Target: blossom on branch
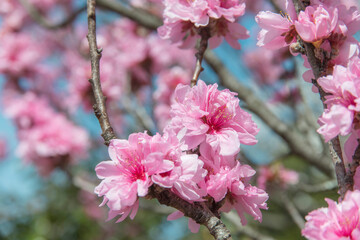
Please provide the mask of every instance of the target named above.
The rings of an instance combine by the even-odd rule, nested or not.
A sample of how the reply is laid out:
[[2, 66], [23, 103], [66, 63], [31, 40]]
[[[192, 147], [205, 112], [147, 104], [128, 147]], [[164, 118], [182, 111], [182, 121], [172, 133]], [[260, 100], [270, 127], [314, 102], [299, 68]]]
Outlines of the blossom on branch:
[[326, 76], [318, 79], [319, 84], [325, 92], [329, 94], [325, 96], [326, 101], [325, 102], [328, 107], [319, 119], [321, 126], [318, 131], [318, 132], [324, 136], [327, 142], [339, 134], [344, 135], [342, 136], [349, 134], [353, 128], [358, 128], [359, 121], [358, 116], [360, 109], [360, 67], [359, 69], [360, 61], [360, 57], [354, 57], [348, 64], [347, 68], [337, 64], [334, 68], [333, 75]]
[[353, 240], [360, 239], [360, 191], [348, 191], [345, 196], [344, 200], [338, 203], [337, 203], [330, 199], [324, 199], [328, 202], [328, 207], [315, 210], [309, 213], [306, 217], [307, 223], [306, 221], [305, 227], [302, 231], [303, 236], [310, 240], [326, 240], [351, 239]]
[[238, 18], [245, 14], [245, 5], [244, 1], [230, 0], [217, 0], [213, 1], [207, 0], [198, 0], [194, 1], [180, 0], [164, 0], [165, 9], [163, 14], [164, 20], [164, 25], [158, 28], [159, 36], [165, 39], [169, 39], [174, 43], [181, 42], [182, 47], [187, 48], [195, 46], [196, 40], [202, 37], [198, 34], [201, 28], [208, 27], [210, 34], [209, 44], [210, 48], [214, 48], [220, 45], [223, 39], [224, 38], [234, 49], [240, 49], [240, 44], [236, 41], [239, 39], [245, 39], [249, 37], [248, 32], [244, 27], [237, 23]]
[[232, 156], [238, 153], [240, 144], [252, 145], [257, 143], [255, 136], [258, 132], [257, 125], [251, 120], [251, 115], [240, 108], [239, 103], [239, 99], [235, 97], [236, 94], [226, 89], [219, 91], [217, 84], [210, 85], [206, 85], [203, 81], [199, 80], [197, 86], [192, 87], [185, 85], [179, 85], [175, 91], [175, 102], [171, 107], [171, 114], [173, 118], [165, 130], [170, 129], [176, 132], [183, 140], [186, 145], [188, 145], [188, 149], [196, 149], [200, 144], [200, 148], [208, 146], [215, 152], [224, 156]]
[[34, 163], [40, 174], [47, 177], [56, 167], [63, 167], [77, 162], [81, 159], [87, 156], [87, 151], [89, 147], [89, 137], [87, 132], [82, 128], [76, 126], [63, 115], [54, 111], [49, 105], [45, 98], [37, 97], [33, 92], [29, 92], [21, 97], [12, 97], [5, 99], [6, 103], [5, 114], [14, 120], [18, 128], [19, 144], [16, 151], [19, 156], [27, 163]]

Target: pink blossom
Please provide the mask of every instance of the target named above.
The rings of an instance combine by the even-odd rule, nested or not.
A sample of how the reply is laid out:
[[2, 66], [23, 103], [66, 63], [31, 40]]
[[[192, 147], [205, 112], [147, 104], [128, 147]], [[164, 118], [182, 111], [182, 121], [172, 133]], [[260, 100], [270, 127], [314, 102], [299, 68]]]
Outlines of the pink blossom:
[[326, 76], [318, 79], [319, 84], [325, 92], [330, 93], [326, 97], [325, 103], [328, 104], [328, 108], [324, 112], [319, 121], [322, 125], [318, 132], [324, 136], [326, 141], [328, 141], [339, 134], [346, 135], [351, 132], [355, 115], [360, 111], [360, 94], [359, 90], [360, 82], [360, 67], [359, 69], [360, 58], [355, 57], [350, 60], [347, 68], [337, 64], [334, 68], [333, 75]]
[[262, 11], [258, 13], [255, 19], [259, 25], [261, 29], [258, 35], [258, 40], [257, 45], [269, 49], [278, 49], [287, 46], [296, 41], [297, 34], [295, 28], [294, 21], [298, 18], [294, 7], [292, 1], [286, 0], [285, 5], [286, 13], [282, 15], [267, 11], [266, 12]]
[[202, 145], [210, 145], [215, 152], [221, 155], [235, 155], [239, 150], [240, 143], [251, 145], [256, 143], [255, 135], [259, 132], [256, 125], [251, 119], [251, 115], [241, 109], [239, 105], [239, 101], [235, 94], [226, 89], [221, 91], [217, 89], [217, 84], [210, 85], [206, 85], [203, 81], [199, 80], [197, 86], [192, 87], [185, 85], [178, 85], [175, 91], [175, 97], [176, 103], [172, 104], [171, 115], [174, 117], [165, 130], [170, 129], [174, 130], [188, 146], [190, 150]]
[[7, 74], [14, 76], [22, 76], [28, 74], [33, 71], [35, 64], [43, 58], [44, 52], [40, 45], [27, 34], [23, 33], [9, 33], [1, 36], [0, 41], [1, 48], [0, 49], [0, 73]]
[[337, 24], [338, 18], [338, 12], [337, 8], [326, 7], [321, 5], [315, 7], [311, 6], [306, 7], [305, 11], [301, 11], [298, 16], [298, 19], [295, 23], [296, 31], [304, 41], [309, 42], [315, 42], [328, 37], [335, 28]]
[[206, 172], [202, 167], [203, 163], [199, 160], [195, 154], [188, 155], [182, 152], [180, 144], [175, 135], [164, 135], [163, 137], [158, 134], [152, 137], [143, 132], [129, 135], [129, 140], [112, 140], [109, 147], [109, 154], [112, 161], [104, 161], [98, 164], [95, 170], [98, 176], [102, 181], [95, 191], [99, 196], [105, 196], [101, 206], [106, 204], [110, 208], [109, 219], [113, 218], [118, 215], [122, 215], [118, 222], [123, 220], [131, 213], [130, 218], [133, 219], [136, 213], [138, 206], [138, 197], [143, 197], [147, 195], [149, 187], [154, 183], [166, 188], [170, 188], [181, 197], [187, 200], [199, 200], [205, 193], [196, 185], [204, 179]]
[[205, 192], [200, 189], [197, 184], [204, 180], [207, 173], [203, 168], [204, 163], [200, 160], [196, 154], [187, 154], [182, 151], [182, 146], [174, 133], [166, 132], [162, 137], [158, 134], [152, 137], [150, 145], [151, 151], [155, 152], [146, 159], [145, 164], [149, 169], [153, 169], [159, 159], [164, 159], [171, 168], [166, 171], [154, 173], [151, 177], [153, 182], [165, 188], [170, 188], [182, 198], [191, 201], [195, 201], [200, 200], [201, 197], [205, 195]]
[[2, 27], [1, 31], [5, 33], [20, 29], [22, 26], [28, 14], [27, 14], [25, 10], [20, 4], [18, 1], [10, 0], [3, 0], [1, 1], [0, 2], [0, 17], [1, 15], [3, 21], [2, 23]]
[[46, 176], [50, 174], [54, 168], [64, 166], [75, 163], [81, 158], [86, 157], [89, 144], [89, 137], [86, 131], [70, 122], [65, 116], [52, 110], [47, 101], [43, 98], [39, 98], [34, 94], [30, 92], [21, 97], [16, 97], [11, 99], [7, 99], [8, 103], [5, 109], [5, 114], [11, 118], [16, 122], [18, 128], [19, 144], [16, 151], [19, 156], [27, 163], [34, 163], [38, 169], [41, 175]]
[[215, 48], [221, 43], [223, 38], [234, 48], [239, 49], [241, 45], [236, 41], [239, 39], [244, 39], [249, 37], [247, 30], [242, 26], [236, 22], [237, 18], [241, 16], [245, 13], [245, 3], [242, 1], [224, 0], [226, 1], [212, 0], [191, 1], [175, 0], [164, 0], [165, 7], [164, 14], [164, 25], [158, 28], [158, 32], [161, 37], [165, 39], [169, 39], [173, 42], [182, 42], [181, 46], [185, 48], [192, 47], [195, 45], [197, 39], [199, 39], [198, 31], [202, 27], [208, 26], [209, 28], [211, 37], [209, 41], [210, 48]]
[[226, 201], [224, 205], [220, 210], [227, 212], [234, 208], [235, 208], [241, 219], [242, 224], [246, 225], [247, 221], [244, 215], [246, 213], [254, 217], [254, 219], [261, 222], [262, 216], [260, 209], [267, 209], [267, 205], [266, 203], [268, 196], [265, 191], [250, 185], [249, 182], [250, 178], [256, 173], [249, 165], [241, 165], [238, 161], [235, 167], [231, 168], [226, 166], [221, 168], [217, 173], [209, 176], [206, 182], [207, 190], [208, 194], [213, 197], [216, 202], [221, 201], [226, 196]]
[[112, 161], [104, 161], [98, 164], [95, 169], [97, 175], [102, 181], [95, 189], [95, 193], [99, 196], [105, 196], [100, 206], [106, 205], [110, 208], [108, 221], [118, 215], [122, 215], [120, 219], [117, 222], [123, 221], [130, 213], [131, 220], [135, 217], [138, 207], [138, 196], [143, 197], [148, 193], [148, 189], [152, 183], [148, 171], [143, 164], [144, 156], [144, 151], [148, 149], [147, 143], [151, 137], [146, 134], [139, 133], [129, 135], [129, 141], [116, 139], [111, 141], [109, 148], [109, 154]]
[[281, 188], [285, 188], [289, 185], [297, 184], [299, 180], [299, 174], [295, 171], [287, 169], [281, 164], [273, 164], [275, 165], [267, 166], [261, 166], [259, 170], [259, 176], [257, 180], [257, 183], [258, 187], [265, 190], [266, 188], [267, 183], [271, 183], [280, 184]]
[[313, 211], [309, 213], [306, 217], [307, 223], [306, 221], [305, 227], [302, 231], [302, 235], [311, 240], [326, 240], [349, 239], [360, 239], [360, 226], [359, 222], [360, 216], [360, 191], [348, 191], [345, 196], [344, 201], [337, 203], [329, 199], [325, 199], [328, 204], [328, 208], [321, 208]]

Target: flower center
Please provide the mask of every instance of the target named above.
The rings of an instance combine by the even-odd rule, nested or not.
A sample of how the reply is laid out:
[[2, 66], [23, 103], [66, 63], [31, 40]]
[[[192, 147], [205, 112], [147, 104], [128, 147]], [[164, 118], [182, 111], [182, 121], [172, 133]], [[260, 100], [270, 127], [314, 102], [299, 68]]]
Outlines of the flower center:
[[209, 127], [208, 133], [212, 133], [217, 131], [226, 123], [231, 119], [233, 118], [233, 115], [227, 111], [227, 109], [226, 104], [214, 109], [208, 116], [204, 116], [202, 119], [204, 123], [205, 123], [210, 126]]

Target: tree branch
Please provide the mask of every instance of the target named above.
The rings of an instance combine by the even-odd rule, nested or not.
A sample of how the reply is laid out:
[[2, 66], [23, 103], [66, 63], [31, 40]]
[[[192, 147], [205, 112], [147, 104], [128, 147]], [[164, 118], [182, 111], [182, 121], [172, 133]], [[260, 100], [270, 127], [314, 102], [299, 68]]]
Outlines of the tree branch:
[[125, 6], [121, 3], [115, 1], [101, 0], [97, 0], [97, 5], [102, 8], [110, 11], [115, 12], [132, 20], [136, 22], [140, 25], [150, 29], [155, 30], [160, 26], [162, 25], [162, 23], [161, 19], [156, 16], [139, 9], [129, 6]]
[[200, 203], [196, 202], [194, 203], [190, 203], [182, 199], [175, 194], [169, 190], [160, 187], [154, 184], [150, 187], [150, 191], [146, 197], [158, 199], [159, 203], [176, 208], [177, 209], [184, 213], [184, 215], [193, 219], [194, 221], [207, 227], [211, 235], [217, 240], [225, 240], [232, 239], [229, 231], [221, 220], [212, 213], [209, 209], [204, 203]]
[[97, 48], [96, 31], [96, 17], [95, 12], [96, 0], [87, 0], [88, 29], [88, 34], [87, 36], [89, 44], [90, 51], [91, 67], [91, 74], [92, 78], [88, 80], [91, 84], [96, 103], [93, 106], [95, 114], [100, 124], [102, 131], [102, 136], [107, 146], [111, 142], [109, 141], [116, 138], [113, 130], [110, 123], [106, 109], [105, 103], [106, 99], [103, 94], [101, 87], [100, 78], [100, 64], [101, 52], [102, 50]]
[[[318, 78], [327, 75], [327, 64], [329, 59], [319, 49], [320, 54], [317, 54], [315, 48], [312, 43], [308, 43], [303, 41], [302, 39], [298, 38], [298, 42], [305, 47], [305, 53], [314, 75], [315, 79], [313, 80], [313, 84], [318, 88], [323, 105], [324, 109], [328, 108], [324, 102], [327, 93], [321, 88], [317, 82]], [[347, 175], [344, 163], [342, 156], [342, 152], [339, 137], [333, 138], [329, 144], [331, 156], [335, 165], [335, 169], [336, 175], [338, 181], [339, 191], [341, 198], [343, 198], [347, 190], [351, 190], [352, 188], [353, 182], [352, 178]], [[300, 0], [293, 0], [293, 1], [297, 14], [301, 11], [305, 10], [305, 4]], [[319, 59], [318, 55], [320, 55], [322, 59]]]
[[208, 40], [211, 36], [209, 27], [201, 27], [198, 34], [201, 36], [201, 39], [197, 50], [199, 51], [195, 54], [197, 60], [196, 62], [196, 66], [191, 82], [191, 87], [195, 86], [199, 77], [200, 73], [204, 70], [202, 66], [202, 61], [206, 50], [208, 45]]
[[53, 30], [65, 27], [72, 23], [78, 16], [81, 13], [85, 10], [86, 10], [86, 6], [84, 6], [76, 10], [72, 13], [65, 19], [62, 21], [58, 23], [52, 23], [47, 20], [38, 9], [31, 4], [26, 0], [19, 0], [31, 18], [38, 24], [43, 27], [47, 29]]

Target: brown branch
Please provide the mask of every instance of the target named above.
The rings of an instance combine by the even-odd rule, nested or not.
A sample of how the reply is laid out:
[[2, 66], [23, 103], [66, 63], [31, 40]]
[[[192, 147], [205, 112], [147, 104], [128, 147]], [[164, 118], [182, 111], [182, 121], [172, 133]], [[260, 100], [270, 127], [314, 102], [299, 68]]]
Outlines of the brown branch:
[[97, 0], [97, 5], [101, 8], [117, 13], [130, 19], [136, 22], [140, 25], [145, 27], [149, 29], [156, 30], [157, 28], [158, 27], [162, 25], [162, 23], [161, 19], [145, 11], [129, 6], [124, 6], [122, 3], [114, 1], [104, 0]]
[[186, 216], [192, 218], [196, 222], [207, 227], [211, 235], [217, 240], [223, 240], [232, 239], [229, 231], [223, 223], [219, 218], [215, 216], [204, 203], [200, 203], [196, 202], [194, 203], [190, 203], [182, 199], [175, 194], [169, 190], [160, 187], [154, 184], [150, 187], [150, 191], [147, 197], [152, 198], [158, 199], [159, 203], [169, 206], [173, 207], [181, 211]]
[[67, 26], [73, 22], [79, 15], [81, 13], [85, 10], [86, 10], [86, 6], [84, 6], [76, 10], [72, 13], [66, 18], [60, 22], [58, 23], [52, 23], [47, 20], [38, 9], [31, 4], [26, 0], [19, 0], [31, 18], [38, 24], [43, 27], [47, 29], [53, 30], [66, 27]]
[[199, 34], [201, 37], [201, 39], [197, 50], [198, 50], [196, 54], [195, 55], [197, 60], [195, 69], [191, 82], [191, 87], [195, 86], [199, 77], [200, 73], [204, 70], [202, 66], [202, 61], [206, 50], [208, 45], [208, 41], [211, 36], [209, 27], [201, 27], [199, 30]]
[[296, 225], [301, 229], [303, 229], [305, 224], [304, 218], [301, 215], [295, 205], [288, 197], [286, 194], [287, 193], [283, 193], [281, 197], [281, 200], [290, 216]]
[[96, 17], [95, 12], [96, 0], [87, 0], [88, 29], [88, 34], [87, 36], [89, 44], [90, 51], [91, 65], [91, 74], [92, 78], [88, 80], [91, 84], [96, 103], [93, 106], [95, 114], [100, 124], [102, 131], [102, 136], [107, 146], [111, 142], [109, 141], [116, 138], [108, 117], [105, 104], [106, 99], [103, 94], [101, 87], [100, 78], [100, 64], [101, 52], [102, 50], [97, 48], [96, 31]]
[[[305, 49], [305, 53], [314, 75], [315, 79], [313, 80], [313, 84], [318, 88], [323, 105], [324, 109], [328, 108], [325, 102], [325, 96], [328, 94], [318, 85], [317, 79], [328, 74], [327, 69], [328, 62], [329, 60], [326, 56], [321, 49], [316, 49], [312, 43], [306, 42], [299, 38], [298, 37], [298, 41]], [[339, 191], [341, 198], [343, 198], [347, 190], [351, 190], [353, 185], [353, 181], [352, 176], [348, 176], [343, 160], [341, 147], [339, 137], [333, 138], [329, 144], [330, 148], [330, 151], [335, 167], [336, 176], [338, 181]], [[305, 3], [301, 0], [293, 0], [293, 1], [297, 14], [305, 9]]]

